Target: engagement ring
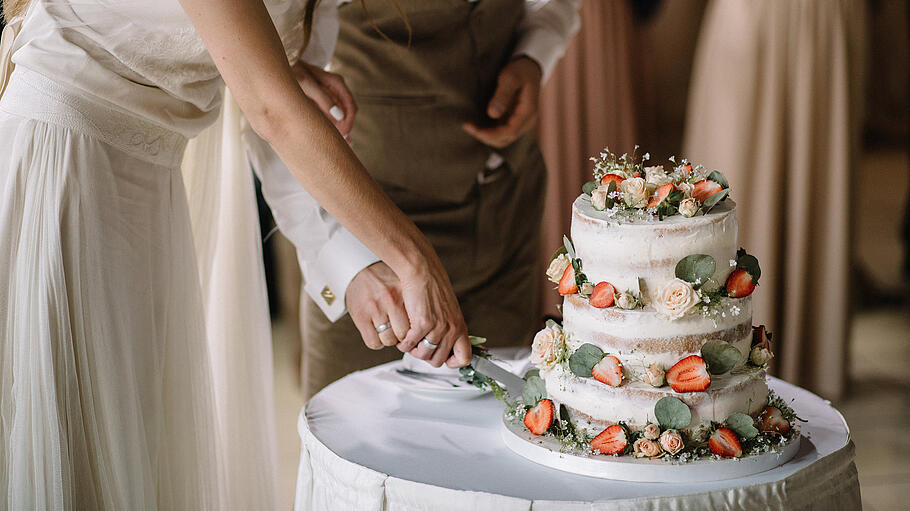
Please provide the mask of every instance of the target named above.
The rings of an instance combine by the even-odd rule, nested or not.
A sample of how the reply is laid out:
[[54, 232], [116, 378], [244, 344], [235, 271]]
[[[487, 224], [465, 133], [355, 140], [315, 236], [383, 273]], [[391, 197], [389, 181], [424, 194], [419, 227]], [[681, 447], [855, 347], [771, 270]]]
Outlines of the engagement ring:
[[431, 343], [426, 337], [424, 338], [423, 338], [421, 342], [429, 349], [431, 350], [435, 350], [438, 346], [439, 345]]

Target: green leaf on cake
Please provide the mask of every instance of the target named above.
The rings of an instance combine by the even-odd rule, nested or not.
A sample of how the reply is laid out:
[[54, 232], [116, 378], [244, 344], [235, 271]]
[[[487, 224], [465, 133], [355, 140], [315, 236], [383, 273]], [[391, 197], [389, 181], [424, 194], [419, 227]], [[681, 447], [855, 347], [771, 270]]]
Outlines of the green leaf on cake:
[[539, 373], [540, 373], [539, 369], [533, 368], [535, 369], [530, 369], [525, 373], [524, 378], [524, 379], [528, 380], [527, 379], [533, 376], [535, 376], [539, 377]]
[[567, 254], [567, 250], [565, 246], [566, 245], [560, 245], [560, 246], [554, 253], [550, 259], [550, 263], [551, 262], [561, 255], [566, 254]]
[[688, 406], [678, 398], [670, 396], [666, 396], [658, 401], [655, 406], [654, 412], [660, 426], [664, 429], [673, 429], [678, 430], [688, 427], [691, 421], [691, 412]]
[[522, 402], [527, 406], [534, 406], [541, 400], [547, 398], [546, 386], [544, 380], [538, 375], [532, 375], [526, 379], [526, 382], [522, 388]]
[[721, 185], [723, 189], [729, 189], [729, 184], [727, 180], [724, 175], [720, 172], [715, 170], [708, 175], [707, 179]]
[[759, 263], [756, 257], [747, 253], [744, 249], [740, 248], [737, 253], [737, 269], [743, 269], [747, 271], [752, 278], [754, 284], [758, 284], [758, 281], [761, 275], [761, 271]]
[[584, 184], [582, 188], [584, 194], [591, 196], [593, 191], [597, 187], [597, 183], [594, 181], [589, 181]]
[[589, 343], [585, 343], [576, 350], [569, 358], [569, 367], [572, 373], [580, 377], [587, 378], [592, 376], [592, 370], [595, 365], [603, 359], [604, 355], [603, 351], [598, 347]]
[[729, 192], [729, 189], [724, 189], [710, 196], [703, 204], [703, 209], [705, 214], [706, 214], [723, 199], [726, 198]]
[[697, 282], [703, 284], [709, 280], [714, 274], [716, 267], [715, 261], [710, 255], [702, 254], [693, 254], [684, 258], [677, 263], [675, 270], [676, 277], [694, 284]]
[[667, 197], [664, 202], [671, 205], [676, 206], [685, 198], [685, 193], [681, 190], [673, 190]]
[[754, 419], [748, 415], [739, 412], [735, 412], [727, 418], [725, 422], [727, 426], [743, 439], [751, 439], [757, 436], [759, 433], [758, 429], [754, 426]]
[[574, 248], [571, 242], [565, 234], [563, 237], [563, 243], [567, 253], [570, 259], [575, 260], [576, 256]]
[[605, 209], [609, 209], [613, 208], [616, 202], [614, 192], [618, 191], [617, 190], [617, 184], [615, 180], [611, 180], [608, 186], [607, 197], [605, 203]]
[[726, 342], [717, 340], [712, 340], [705, 343], [702, 347], [701, 352], [701, 356], [708, 365], [708, 371], [714, 375], [719, 375], [730, 371], [742, 358], [742, 353], [734, 346]]

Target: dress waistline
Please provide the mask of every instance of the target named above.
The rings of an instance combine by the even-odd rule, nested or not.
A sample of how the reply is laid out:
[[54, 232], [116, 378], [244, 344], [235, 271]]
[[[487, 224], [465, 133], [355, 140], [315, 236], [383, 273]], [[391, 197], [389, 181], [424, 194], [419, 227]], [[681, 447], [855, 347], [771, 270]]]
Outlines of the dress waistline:
[[59, 83], [37, 72], [18, 66], [13, 72], [0, 100], [0, 111], [73, 130], [88, 135], [145, 161], [171, 168], [179, 168], [188, 139], [181, 134], [109, 106], [79, 90]]

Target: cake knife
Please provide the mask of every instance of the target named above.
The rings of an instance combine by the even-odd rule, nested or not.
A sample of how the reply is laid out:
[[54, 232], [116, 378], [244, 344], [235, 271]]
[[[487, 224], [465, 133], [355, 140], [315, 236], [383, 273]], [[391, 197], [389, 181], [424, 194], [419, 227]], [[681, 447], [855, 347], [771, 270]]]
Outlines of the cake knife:
[[507, 370], [485, 358], [476, 355], [472, 358], [471, 365], [475, 371], [502, 384], [506, 390], [513, 398], [517, 398], [521, 396], [525, 380], [519, 376]]

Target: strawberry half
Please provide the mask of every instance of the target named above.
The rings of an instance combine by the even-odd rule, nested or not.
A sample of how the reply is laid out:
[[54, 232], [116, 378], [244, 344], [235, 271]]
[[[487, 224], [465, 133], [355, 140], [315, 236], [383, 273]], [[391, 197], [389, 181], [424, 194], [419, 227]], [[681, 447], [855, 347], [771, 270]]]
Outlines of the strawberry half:
[[742, 446], [736, 434], [728, 428], [723, 427], [716, 430], [709, 439], [709, 448], [715, 454], [728, 457], [742, 457]]
[[751, 295], [755, 288], [755, 284], [751, 275], [745, 269], [736, 269], [731, 273], [726, 281], [725, 286], [728, 296], [736, 298], [745, 297]]
[[687, 164], [682, 167], [683, 174], [684, 176], [688, 176], [692, 172], [693, 168], [691, 164]]
[[525, 426], [535, 435], [542, 435], [550, 428], [553, 422], [555, 413], [554, 404], [548, 399], [543, 399], [526, 412], [524, 419]]
[[597, 284], [594, 288], [594, 290], [589, 299], [589, 303], [594, 307], [599, 308], [606, 308], [612, 306], [614, 302], [615, 289], [613, 285], [605, 281]]
[[723, 190], [723, 188], [720, 184], [706, 179], [696, 182], [694, 186], [693, 196], [698, 202], [703, 203], [711, 196]]
[[622, 383], [623, 375], [623, 367], [621, 361], [615, 356], [609, 355], [606, 356], [592, 368], [592, 376], [597, 380], [612, 387], [617, 387]]
[[692, 355], [679, 361], [666, 372], [666, 380], [673, 390], [677, 392], [700, 392], [706, 390], [710, 384], [711, 379], [707, 369], [707, 364], [700, 356]]
[[791, 430], [791, 424], [784, 418], [780, 408], [769, 406], [764, 409], [759, 418], [759, 430], [762, 432], [771, 432], [786, 435]]
[[598, 450], [601, 454], [612, 455], [622, 454], [628, 446], [628, 439], [624, 428], [617, 423], [608, 427], [594, 438], [590, 443], [591, 450]]
[[672, 192], [676, 189], [674, 183], [668, 183], [661, 186], [656, 190], [656, 196], [652, 197], [649, 202], [647, 208], [651, 208], [656, 207]]
[[624, 178], [616, 174], [606, 174], [602, 177], [601, 182], [602, 185], [606, 185], [608, 186], [611, 181], [616, 182], [617, 188], [622, 181], [624, 181]]
[[578, 288], [575, 275], [574, 267], [570, 264], [566, 269], [558, 284], [558, 292], [562, 295], [570, 295], [578, 292]]

